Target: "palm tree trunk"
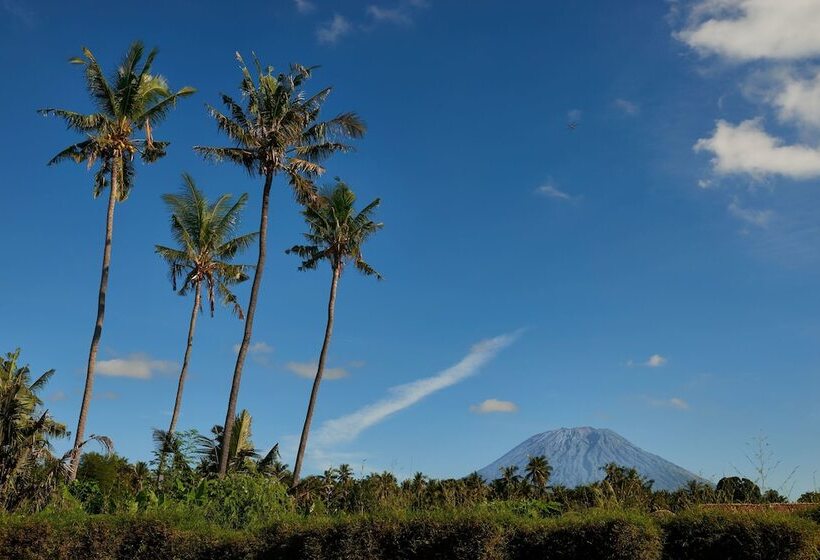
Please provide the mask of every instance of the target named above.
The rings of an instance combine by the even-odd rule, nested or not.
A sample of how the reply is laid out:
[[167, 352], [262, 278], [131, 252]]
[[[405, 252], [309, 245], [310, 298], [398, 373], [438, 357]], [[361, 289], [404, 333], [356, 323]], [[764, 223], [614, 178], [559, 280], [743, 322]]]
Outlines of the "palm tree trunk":
[[80, 457], [80, 448], [84, 440], [84, 434], [89, 406], [92, 396], [97, 354], [103, 327], [108, 283], [113, 233], [114, 213], [118, 191], [116, 170], [119, 162], [115, 160], [112, 164], [108, 206], [107, 211], [105, 237], [100, 284], [99, 288], [97, 313], [95, 326], [90, 347], [85, 385], [74, 443], [72, 450], [68, 479], [73, 482], [76, 478]]
[[250, 297], [246, 314], [243, 337], [237, 357], [223, 430], [222, 450], [219, 462], [219, 477], [224, 477], [227, 471], [231, 436], [235, 419], [235, 413], [242, 372], [252, 334], [254, 317], [257, 303], [258, 294], [263, 274], [266, 255], [266, 245], [269, 202], [273, 173], [267, 172], [263, 190], [260, 225], [258, 241], [259, 243], [258, 258], [254, 274]]
[[334, 321], [336, 296], [338, 283], [341, 272], [341, 265], [335, 265], [333, 269], [332, 281], [330, 289], [327, 316], [327, 321], [323, 344], [321, 350], [317, 370], [312, 389], [306, 416], [302, 432], [293, 473], [292, 487], [296, 488], [300, 479], [300, 474], [316, 401], [324, 369], [327, 352], [331, 338]]
[[[179, 379], [174, 408], [168, 430], [166, 434], [166, 444], [171, 441], [175, 430], [181, 408], [182, 396], [188, 368], [193, 342], [197, 318], [201, 300], [201, 282], [196, 281], [194, 302], [189, 325], [187, 344]], [[162, 480], [162, 473], [166, 454], [164, 445], [160, 451], [160, 457], [157, 475], [158, 480]]]

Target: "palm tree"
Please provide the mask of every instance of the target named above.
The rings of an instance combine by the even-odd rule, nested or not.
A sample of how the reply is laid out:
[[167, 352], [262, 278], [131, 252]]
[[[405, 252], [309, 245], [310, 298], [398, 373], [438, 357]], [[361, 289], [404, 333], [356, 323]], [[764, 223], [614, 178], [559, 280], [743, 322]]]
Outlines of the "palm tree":
[[[64, 120], [68, 128], [81, 134], [83, 139], [61, 151], [48, 162], [52, 165], [70, 159], [78, 163], [86, 163], [89, 168], [99, 162], [92, 193], [95, 198], [109, 187], [109, 194], [105, 230], [105, 238], [96, 319], [89, 353], [84, 391], [71, 458], [69, 480], [75, 480], [84, 435], [87, 416], [92, 394], [97, 353], [103, 328], [111, 253], [115, 203], [124, 201], [130, 193], [135, 172], [133, 160], [137, 153], [145, 163], [152, 163], [165, 155], [168, 142], [153, 140], [152, 127], [165, 118], [178, 99], [192, 94], [195, 90], [189, 86], [172, 93], [163, 77], [150, 73], [157, 52], [154, 48], [149, 54], [140, 68], [144, 50], [141, 42], [134, 42], [117, 69], [108, 80], [92, 53], [88, 48], [83, 48], [83, 56], [71, 59], [72, 63], [84, 65], [86, 85], [98, 112], [87, 114], [61, 109], [49, 108], [40, 110], [40, 114], [56, 116]], [[144, 138], [135, 138], [137, 130], [144, 131]]]
[[325, 333], [302, 432], [293, 473], [293, 485], [298, 484], [302, 464], [317, 396], [323, 373], [334, 322], [336, 296], [339, 279], [346, 264], [351, 263], [363, 274], [381, 279], [381, 275], [363, 260], [361, 246], [370, 236], [383, 227], [382, 223], [373, 222], [371, 215], [381, 202], [377, 198], [357, 213], [354, 207], [356, 197], [346, 184], [338, 180], [333, 189], [322, 194], [316, 202], [306, 206], [303, 213], [310, 230], [304, 235], [310, 244], [294, 246], [286, 252], [296, 254], [304, 260], [298, 270], [315, 269], [321, 261], [328, 261], [332, 272]]
[[[57, 470], [58, 461], [52, 452], [51, 439], [66, 436], [66, 430], [64, 425], [53, 420], [47, 410], [42, 410], [42, 402], [38, 394], [54, 374], [54, 369], [47, 371], [32, 381], [28, 366], [18, 367], [19, 349], [0, 357], [0, 510], [11, 511], [25, 500], [44, 500], [50, 490], [53, 481], [41, 476], [47, 472]], [[45, 464], [52, 468], [42, 468]]]
[[[365, 126], [355, 113], [342, 113], [327, 121], [319, 121], [321, 107], [332, 90], [328, 87], [311, 96], [307, 96], [302, 89], [303, 83], [311, 77], [312, 68], [291, 64], [290, 72], [275, 75], [272, 66], [264, 67], [256, 60], [256, 81], [242, 59], [237, 53], [243, 77], [240, 87], [242, 95], [247, 100], [245, 108], [224, 93], [221, 99], [227, 110], [227, 114], [209, 106], [209, 111], [220, 129], [236, 144], [232, 147], [217, 147], [195, 146], [195, 150], [212, 161], [228, 161], [242, 166], [250, 175], [262, 177], [264, 181], [259, 232], [258, 257], [253, 279], [243, 335], [236, 361], [225, 419], [225, 437], [231, 436], [242, 372], [252, 334], [254, 317], [266, 256], [267, 228], [270, 190], [274, 176], [285, 174], [299, 202], [309, 202], [315, 198], [315, 189], [310, 179], [325, 172], [320, 163], [335, 152], [346, 152], [352, 148], [340, 141], [346, 138], [358, 138], [364, 136]], [[223, 476], [227, 469], [227, 456], [220, 458], [219, 475]]]
[[[228, 457], [229, 471], [247, 471], [255, 461], [259, 459], [259, 455], [253, 444], [251, 430], [252, 418], [248, 410], [242, 410], [232, 424], [233, 435], [228, 439], [223, 436], [224, 430], [222, 426], [216, 425], [211, 429], [212, 437], [200, 435], [196, 438], [199, 445], [198, 453], [201, 459], [198, 469], [202, 474], [218, 474], [220, 459], [223, 455]], [[222, 446], [226, 440], [230, 443], [226, 454], [222, 452]]]
[[552, 468], [545, 455], [530, 457], [525, 469], [525, 477], [527, 480], [536, 491], [537, 495], [541, 496], [545, 490], [552, 472]]
[[[180, 194], [167, 194], [162, 196], [171, 214], [171, 231], [178, 248], [173, 248], [157, 245], [154, 250], [168, 263], [173, 289], [177, 291], [177, 278], [183, 278], [182, 285], [178, 291], [179, 295], [187, 295], [193, 287], [194, 299], [189, 325], [186, 348], [180, 373], [174, 406], [169, 428], [165, 434], [169, 440], [173, 438], [181, 406], [183, 390], [187, 374], [198, 312], [201, 308], [202, 292], [204, 286], [212, 317], [214, 312], [217, 293], [224, 304], [231, 305], [235, 313], [242, 319], [242, 311], [230, 287], [247, 279], [247, 266], [230, 263], [232, 259], [256, 239], [255, 233], [233, 237], [239, 222], [240, 214], [247, 200], [247, 194], [242, 194], [234, 204], [231, 195], [223, 195], [210, 204], [189, 174], [183, 174], [183, 188]], [[161, 449], [157, 475], [161, 479], [165, 453], [165, 449]]]

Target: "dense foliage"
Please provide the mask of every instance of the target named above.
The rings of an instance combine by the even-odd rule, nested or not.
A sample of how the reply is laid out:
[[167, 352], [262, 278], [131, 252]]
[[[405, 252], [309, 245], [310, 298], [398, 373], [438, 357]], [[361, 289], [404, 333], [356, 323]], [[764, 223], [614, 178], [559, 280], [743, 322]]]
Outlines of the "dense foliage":
[[818, 527], [806, 521], [775, 515], [710, 514], [694, 513], [661, 520], [632, 513], [592, 511], [554, 519], [533, 521], [488, 514], [323, 517], [306, 520], [286, 518], [257, 529], [225, 532], [189, 519], [151, 515], [121, 516], [45, 515], [0, 520], [0, 560], [56, 560], [80, 558], [119, 560], [161, 559], [168, 560], [264, 559], [293, 558], [308, 560], [443, 559], [462, 560], [588, 560], [808, 560], [815, 557]]

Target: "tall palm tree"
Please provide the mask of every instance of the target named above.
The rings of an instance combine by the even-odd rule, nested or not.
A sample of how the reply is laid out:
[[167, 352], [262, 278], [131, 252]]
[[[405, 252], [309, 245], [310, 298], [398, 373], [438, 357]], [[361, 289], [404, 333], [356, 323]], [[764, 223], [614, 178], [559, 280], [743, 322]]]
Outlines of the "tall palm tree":
[[[97, 314], [89, 352], [85, 385], [70, 463], [69, 480], [75, 479], [84, 435], [87, 416], [92, 394], [97, 354], [103, 328], [111, 253], [115, 204], [126, 200], [132, 187], [135, 172], [134, 157], [138, 154], [145, 163], [152, 163], [165, 155], [168, 142], [153, 140], [152, 127], [165, 118], [179, 99], [192, 94], [195, 90], [189, 86], [172, 93], [163, 77], [151, 73], [153, 62], [157, 53], [155, 49], [148, 54], [140, 67], [144, 51], [140, 41], [131, 45], [122, 62], [110, 78], [106, 77], [92, 52], [84, 47], [82, 57], [73, 58], [69, 62], [84, 65], [86, 84], [97, 111], [88, 115], [63, 109], [48, 108], [40, 110], [40, 114], [56, 116], [64, 120], [68, 128], [81, 134], [83, 139], [61, 151], [48, 162], [52, 165], [70, 159], [78, 163], [86, 163], [89, 168], [99, 163], [94, 179], [93, 194], [95, 198], [109, 187], [101, 277], [98, 294]], [[137, 131], [142, 131], [145, 137], [137, 138]]]
[[[154, 250], [168, 263], [173, 289], [177, 291], [177, 279], [182, 277], [182, 284], [177, 293], [186, 296], [193, 288], [194, 298], [189, 325], [186, 348], [181, 369], [171, 421], [165, 436], [170, 441], [173, 437], [179, 415], [192, 347], [198, 312], [202, 306], [202, 291], [204, 286], [212, 317], [214, 312], [217, 295], [242, 319], [243, 314], [235, 296], [231, 291], [231, 285], [247, 280], [247, 266], [229, 262], [256, 239], [257, 233], [234, 236], [247, 195], [243, 194], [234, 203], [230, 194], [221, 195], [214, 203], [209, 203], [189, 174], [183, 174], [183, 188], [181, 194], [167, 194], [162, 196], [171, 214], [171, 230], [178, 247], [173, 248], [157, 245]], [[161, 479], [166, 449], [161, 449], [157, 476]]]
[[525, 478], [535, 490], [537, 495], [541, 497], [546, 489], [547, 485], [552, 473], [552, 467], [544, 455], [530, 457], [525, 469]]
[[335, 306], [338, 283], [345, 265], [351, 262], [360, 273], [381, 279], [381, 275], [363, 260], [361, 246], [370, 236], [383, 227], [382, 223], [373, 222], [371, 216], [380, 203], [380, 199], [375, 199], [359, 212], [354, 211], [355, 195], [345, 183], [338, 180], [333, 189], [322, 194], [317, 201], [306, 206], [303, 213], [310, 231], [304, 235], [310, 244], [294, 246], [286, 252], [294, 253], [303, 259], [300, 270], [314, 269], [324, 260], [330, 264], [332, 274], [325, 332], [298, 450], [293, 475], [293, 487], [298, 484], [302, 464], [317, 396], [323, 374], [334, 322]]
[[[286, 176], [300, 202], [309, 202], [316, 197], [311, 178], [324, 173], [321, 162], [335, 152], [345, 152], [352, 149], [341, 141], [347, 138], [358, 138], [364, 136], [365, 126], [355, 113], [343, 113], [326, 121], [319, 121], [321, 107], [332, 90], [328, 87], [309, 97], [302, 88], [313, 69], [293, 63], [289, 73], [274, 74], [272, 66], [264, 67], [256, 60], [256, 80], [237, 52], [243, 77], [239, 88], [246, 101], [245, 108], [224, 93], [221, 99], [227, 110], [226, 114], [209, 105], [209, 111], [219, 127], [236, 145], [229, 147], [195, 146], [195, 150], [214, 162], [228, 161], [240, 165], [251, 175], [263, 178], [263, 185], [257, 261], [248, 304], [243, 335], [236, 361], [226, 414], [224, 437], [231, 437], [242, 372], [252, 334], [254, 317], [266, 256], [267, 231], [270, 190], [274, 177], [281, 174]], [[219, 475], [224, 477], [228, 459], [227, 455], [220, 458]]]

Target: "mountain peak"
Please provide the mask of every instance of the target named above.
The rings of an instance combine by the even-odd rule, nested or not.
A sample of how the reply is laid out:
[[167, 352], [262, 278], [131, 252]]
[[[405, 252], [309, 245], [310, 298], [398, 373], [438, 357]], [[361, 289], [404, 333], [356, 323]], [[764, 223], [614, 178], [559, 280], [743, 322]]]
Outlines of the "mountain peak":
[[533, 435], [497, 460], [477, 472], [488, 481], [499, 478], [501, 468], [514, 465], [523, 471], [530, 457], [545, 455], [554, 469], [550, 484], [573, 487], [601, 480], [604, 475], [602, 468], [609, 463], [634, 468], [643, 476], [654, 481], [654, 489], [676, 490], [691, 480], [704, 480], [687, 470], [636, 446], [620, 435], [610, 429], [585, 427], [561, 428]]

